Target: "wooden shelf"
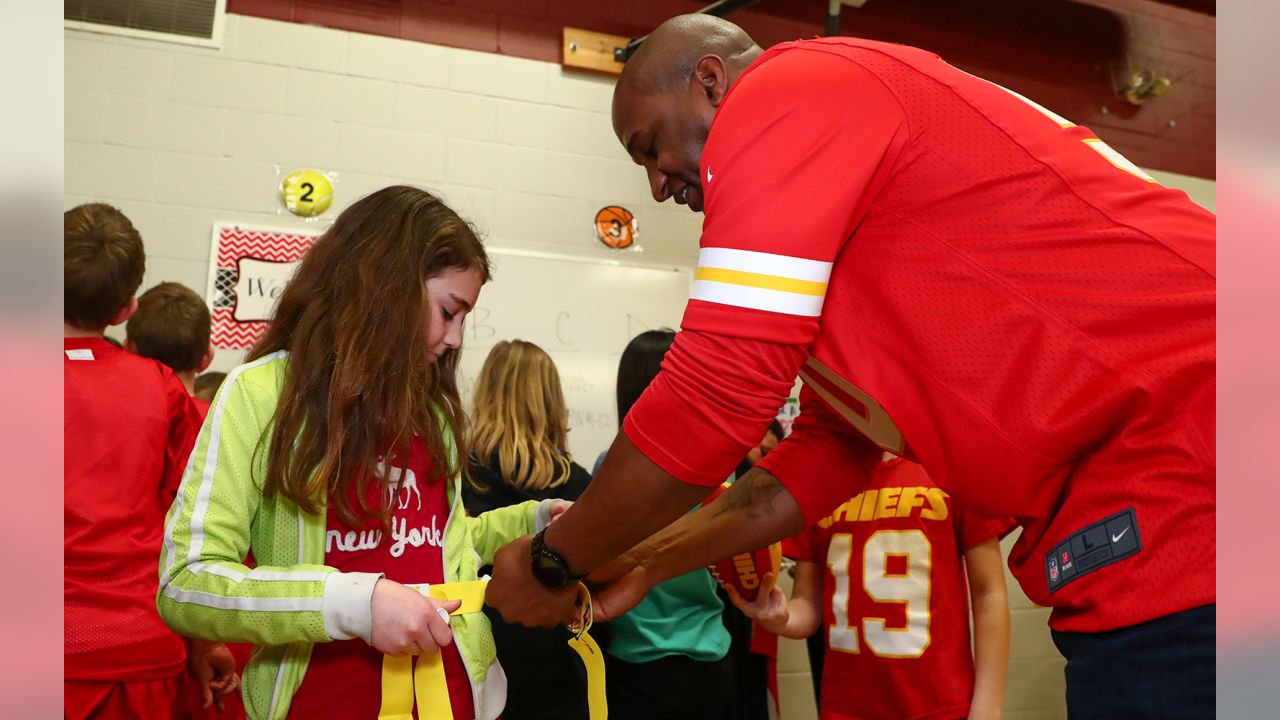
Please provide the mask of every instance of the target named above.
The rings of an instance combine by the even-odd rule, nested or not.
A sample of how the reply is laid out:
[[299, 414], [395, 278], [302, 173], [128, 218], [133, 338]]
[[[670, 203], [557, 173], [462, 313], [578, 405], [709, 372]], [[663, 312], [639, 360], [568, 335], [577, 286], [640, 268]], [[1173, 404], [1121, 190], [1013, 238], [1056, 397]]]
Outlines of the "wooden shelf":
[[615, 76], [620, 74], [624, 64], [615, 60], [614, 54], [615, 48], [625, 47], [629, 41], [627, 37], [607, 34], [577, 28], [565, 27], [563, 31], [562, 66], [566, 67]]

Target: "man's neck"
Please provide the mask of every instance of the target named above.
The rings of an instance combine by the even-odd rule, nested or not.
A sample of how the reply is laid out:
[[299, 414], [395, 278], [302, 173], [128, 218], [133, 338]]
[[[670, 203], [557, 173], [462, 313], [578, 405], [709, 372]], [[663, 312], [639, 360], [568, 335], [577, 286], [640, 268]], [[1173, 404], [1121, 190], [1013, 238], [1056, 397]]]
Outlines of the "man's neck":
[[84, 329], [78, 328], [64, 322], [64, 338], [103, 338], [105, 331], [105, 327], [93, 329]]
[[194, 383], [196, 375], [196, 371], [192, 370], [193, 371], [177, 372], [176, 374], [184, 386], [189, 395], [194, 395]]

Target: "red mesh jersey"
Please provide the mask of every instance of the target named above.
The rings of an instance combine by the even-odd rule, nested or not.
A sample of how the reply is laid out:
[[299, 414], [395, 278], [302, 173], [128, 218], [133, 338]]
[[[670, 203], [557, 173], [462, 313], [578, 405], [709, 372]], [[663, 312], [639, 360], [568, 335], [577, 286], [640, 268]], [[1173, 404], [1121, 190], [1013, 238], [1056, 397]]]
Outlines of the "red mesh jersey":
[[825, 720], [927, 720], [967, 716], [972, 698], [974, 673], [969, 630], [969, 596], [962, 554], [1010, 529], [1011, 522], [984, 519], [960, 509], [945, 492], [938, 488], [918, 464], [895, 458], [876, 467], [867, 488], [806, 531], [782, 543], [784, 555], [823, 566], [823, 632], [826, 644], [820, 716]]
[[[1214, 218], [1177, 191], [1163, 188], [1087, 131], [1012, 93], [949, 66], [931, 53], [884, 43], [834, 38], [785, 44], [768, 50], [736, 81], [718, 111], [701, 159], [706, 215], [692, 299], [663, 371], [625, 420], [625, 431], [642, 452], [683, 481], [716, 484], [762, 431], [798, 371], [824, 407], [764, 461], [800, 501], [810, 523], [859, 490], [875, 454], [864, 441], [838, 438], [852, 427], [883, 449], [918, 459], [935, 481], [966, 507], [985, 515], [1017, 517], [1025, 528], [1010, 565], [1032, 601], [1056, 607], [1051, 624], [1061, 630], [1105, 630], [1214, 601], [1214, 415], [1215, 333]], [[1142, 549], [1049, 591], [1050, 558], [1078, 532], [1132, 508]]]
[[180, 672], [185, 658], [183, 642], [164, 625], [155, 608], [164, 517], [172, 501], [200, 425], [200, 414], [174, 373], [158, 362], [125, 352], [101, 339], [67, 339], [64, 343], [64, 629], [65, 677], [69, 679], [128, 681], [147, 680]]
[[211, 403], [200, 398], [192, 396], [192, 401], [195, 405], [199, 414], [199, 417], [203, 420], [208, 414], [211, 408]]

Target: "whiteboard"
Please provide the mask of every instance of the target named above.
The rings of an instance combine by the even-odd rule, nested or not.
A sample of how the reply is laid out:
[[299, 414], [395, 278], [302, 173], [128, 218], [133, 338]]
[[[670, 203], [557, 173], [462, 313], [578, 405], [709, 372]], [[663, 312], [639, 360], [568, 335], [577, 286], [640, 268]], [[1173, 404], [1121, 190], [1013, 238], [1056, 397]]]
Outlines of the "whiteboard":
[[[536, 344], [549, 353], [557, 365], [570, 415], [569, 449], [575, 460], [590, 470], [598, 454], [608, 448], [617, 432], [615, 388], [617, 366], [623, 349], [632, 337], [646, 330], [667, 327], [678, 329], [692, 286], [692, 268], [641, 264], [603, 259], [487, 247], [493, 268], [493, 279], [482, 288], [476, 308], [466, 317], [459, 382], [461, 394], [468, 406], [476, 378], [491, 347], [501, 340], [522, 339]], [[228, 371], [243, 362], [245, 351], [219, 350], [209, 370]]]
[[569, 450], [577, 462], [590, 470], [598, 454], [608, 448], [617, 433], [615, 387], [618, 362], [627, 342], [642, 331], [666, 327], [678, 329], [691, 290], [693, 273], [690, 267], [626, 264], [610, 260], [488, 247], [494, 278], [482, 288], [476, 308], [466, 318], [459, 381], [463, 397], [469, 399], [477, 376], [490, 349], [499, 341], [521, 339], [537, 344], [553, 358], [559, 372], [570, 415]]

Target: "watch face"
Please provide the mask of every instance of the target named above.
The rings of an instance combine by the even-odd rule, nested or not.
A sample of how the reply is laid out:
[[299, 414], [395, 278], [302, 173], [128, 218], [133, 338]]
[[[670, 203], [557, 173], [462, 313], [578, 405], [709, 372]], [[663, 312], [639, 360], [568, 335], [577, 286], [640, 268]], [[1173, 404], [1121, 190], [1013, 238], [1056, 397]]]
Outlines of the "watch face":
[[532, 571], [539, 581], [551, 587], [562, 588], [568, 584], [568, 572], [552, 558], [545, 554], [540, 553], [532, 557]]

